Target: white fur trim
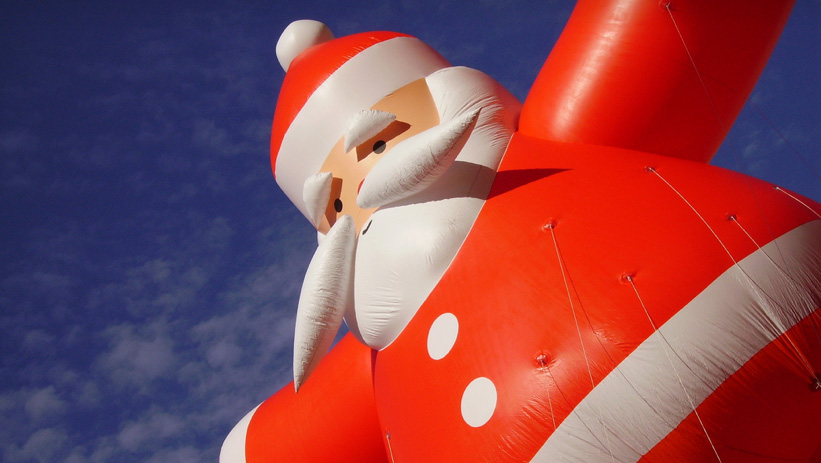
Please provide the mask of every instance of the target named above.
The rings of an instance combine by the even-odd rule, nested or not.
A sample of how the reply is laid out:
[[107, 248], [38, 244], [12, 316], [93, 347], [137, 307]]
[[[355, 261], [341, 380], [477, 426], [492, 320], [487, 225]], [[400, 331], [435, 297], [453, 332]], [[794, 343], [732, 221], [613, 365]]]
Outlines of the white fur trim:
[[233, 428], [225, 439], [220, 452], [219, 459], [219, 463], [246, 463], [245, 452], [245, 447], [248, 427], [253, 416], [261, 404], [260, 404], [245, 415]]

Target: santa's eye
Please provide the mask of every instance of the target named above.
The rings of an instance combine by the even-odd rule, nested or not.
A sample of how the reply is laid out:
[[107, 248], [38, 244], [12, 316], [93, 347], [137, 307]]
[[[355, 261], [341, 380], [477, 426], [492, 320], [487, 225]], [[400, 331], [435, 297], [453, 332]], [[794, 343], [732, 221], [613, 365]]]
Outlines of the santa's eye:
[[341, 212], [343, 207], [343, 203], [342, 203], [341, 199], [338, 198], [334, 200], [334, 208], [337, 213]]
[[383, 152], [386, 148], [386, 142], [382, 140], [379, 140], [374, 143], [372, 151], [375, 153], [379, 154]]

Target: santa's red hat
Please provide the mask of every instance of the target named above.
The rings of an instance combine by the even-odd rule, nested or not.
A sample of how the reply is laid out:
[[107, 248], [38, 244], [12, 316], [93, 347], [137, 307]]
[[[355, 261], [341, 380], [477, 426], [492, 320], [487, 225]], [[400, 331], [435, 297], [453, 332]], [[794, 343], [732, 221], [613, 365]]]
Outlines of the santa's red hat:
[[370, 107], [392, 92], [449, 65], [441, 55], [416, 38], [393, 32], [371, 32], [352, 35], [335, 39], [327, 26], [317, 21], [301, 20], [290, 24], [281, 35], [277, 45], [277, 56], [286, 74], [279, 96], [273, 123], [270, 152], [272, 165], [277, 182], [294, 204], [307, 216], [302, 196], [304, 182], [310, 176], [317, 173], [336, 142], [341, 138], [350, 119], [362, 110]]

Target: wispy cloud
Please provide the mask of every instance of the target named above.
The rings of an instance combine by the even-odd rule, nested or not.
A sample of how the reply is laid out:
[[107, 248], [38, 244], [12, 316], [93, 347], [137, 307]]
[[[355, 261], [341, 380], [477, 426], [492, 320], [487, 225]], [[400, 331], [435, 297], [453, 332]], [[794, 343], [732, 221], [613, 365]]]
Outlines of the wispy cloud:
[[37, 391], [28, 398], [25, 403], [25, 410], [32, 419], [36, 421], [62, 414], [66, 410], [67, 406], [66, 402], [57, 395], [54, 386], [48, 386]]
[[39, 145], [39, 139], [32, 134], [29, 128], [15, 128], [0, 133], [0, 152], [7, 156], [12, 153], [31, 152], [36, 150]]
[[41, 463], [47, 463], [55, 461], [64, 453], [65, 449], [69, 442], [69, 438], [67, 432], [60, 428], [44, 428], [36, 431], [32, 434], [19, 451], [19, 455], [13, 455], [12, 458], [21, 457], [20, 461], [29, 460], [34, 460]]
[[139, 420], [126, 422], [116, 438], [119, 445], [126, 450], [133, 452], [149, 447], [153, 447], [157, 441], [161, 441], [185, 432], [186, 423], [181, 418], [162, 411], [156, 408], [153, 408], [142, 415]]
[[120, 325], [106, 328], [103, 333], [111, 342], [111, 349], [99, 357], [98, 362], [99, 368], [117, 384], [123, 387], [130, 387], [135, 386], [145, 390], [146, 385], [174, 368], [178, 362], [175, 353], [172, 340], [164, 323], [155, 323], [138, 331], [133, 325]]

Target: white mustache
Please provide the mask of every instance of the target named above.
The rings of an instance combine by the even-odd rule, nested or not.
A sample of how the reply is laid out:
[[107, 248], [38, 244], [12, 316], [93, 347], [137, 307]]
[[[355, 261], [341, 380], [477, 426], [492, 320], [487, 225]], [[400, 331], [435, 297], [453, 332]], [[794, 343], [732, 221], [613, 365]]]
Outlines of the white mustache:
[[478, 116], [480, 110], [474, 110], [411, 137], [398, 144], [378, 162], [368, 174], [363, 182], [357, 197], [357, 205], [364, 209], [374, 208], [406, 198], [427, 188], [445, 173], [455, 160]]
[[297, 391], [315, 369], [330, 347], [343, 319], [344, 314], [351, 295], [356, 231], [352, 216], [346, 215], [337, 220], [317, 249], [309, 265], [304, 279], [297, 310], [294, 345], [294, 360], [293, 365], [295, 390]]

